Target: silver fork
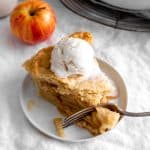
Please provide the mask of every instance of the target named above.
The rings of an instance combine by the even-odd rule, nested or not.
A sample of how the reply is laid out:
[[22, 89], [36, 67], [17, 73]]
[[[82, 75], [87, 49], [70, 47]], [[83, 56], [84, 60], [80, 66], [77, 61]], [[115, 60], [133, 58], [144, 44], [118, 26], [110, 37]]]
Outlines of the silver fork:
[[106, 104], [100, 104], [96, 106], [91, 106], [81, 110], [72, 115], [69, 115], [71, 116], [65, 118], [63, 121], [63, 128], [65, 128], [80, 120], [84, 117], [88, 115], [89, 113], [93, 112], [96, 108], [97, 107], [102, 107], [110, 109], [112, 111], [114, 111], [118, 113], [123, 116], [134, 117], [143, 117], [150, 116], [150, 112], [142, 112], [138, 113], [130, 112], [125, 111], [119, 108], [118, 107], [118, 106], [114, 104], [109, 104], [110, 103]]

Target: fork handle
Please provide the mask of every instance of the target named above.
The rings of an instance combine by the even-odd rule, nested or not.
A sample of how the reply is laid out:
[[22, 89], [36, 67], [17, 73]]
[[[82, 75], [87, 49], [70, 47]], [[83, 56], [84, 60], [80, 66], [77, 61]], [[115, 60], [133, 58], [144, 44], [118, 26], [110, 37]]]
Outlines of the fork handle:
[[132, 117], [146, 117], [150, 116], [150, 112], [144, 112], [136, 113], [123, 111], [121, 112], [120, 113], [120, 114], [125, 116]]

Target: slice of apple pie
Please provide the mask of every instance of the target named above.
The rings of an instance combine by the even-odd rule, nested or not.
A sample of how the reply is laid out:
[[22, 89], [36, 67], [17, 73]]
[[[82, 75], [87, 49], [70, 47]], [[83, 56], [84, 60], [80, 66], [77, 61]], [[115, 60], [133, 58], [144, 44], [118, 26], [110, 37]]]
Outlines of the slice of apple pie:
[[[60, 40], [56, 45], [45, 48], [41, 50], [34, 56], [30, 59], [26, 61], [23, 65], [28, 72], [31, 76], [37, 88], [39, 94], [47, 100], [53, 103], [57, 107], [60, 112], [66, 116], [68, 116], [82, 109], [92, 105], [96, 105], [102, 103], [107, 103], [111, 99], [113, 99], [116, 95], [114, 86], [112, 83], [100, 68], [96, 59], [95, 58], [94, 51], [91, 45], [92, 41], [92, 37], [91, 33], [85, 32], [77, 32], [73, 34]], [[88, 129], [91, 133], [95, 135], [100, 134], [114, 127], [118, 121], [120, 117], [117, 113], [111, 111], [105, 108], [97, 108], [96, 111], [87, 116], [77, 123], [78, 126]]]

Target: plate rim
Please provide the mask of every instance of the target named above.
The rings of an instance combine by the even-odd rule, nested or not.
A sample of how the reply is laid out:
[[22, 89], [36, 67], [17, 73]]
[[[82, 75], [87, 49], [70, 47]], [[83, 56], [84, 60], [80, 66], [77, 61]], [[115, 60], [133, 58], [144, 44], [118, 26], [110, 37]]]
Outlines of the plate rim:
[[130, 13], [138, 13], [140, 11], [144, 11], [147, 9], [131, 9], [123, 7], [120, 7], [116, 5], [113, 5], [107, 2], [104, 1], [106, 0], [95, 1], [97, 0], [88, 0], [97, 5], [99, 5], [113, 9], [119, 11]]
[[[112, 130], [116, 128], [116, 126], [118, 126], [123, 119], [125, 117], [122, 117], [114, 128], [102, 134], [95, 136], [89, 137], [91, 138], [79, 139], [80, 140], [76, 139], [66, 139], [53, 134], [49, 134], [41, 129], [41, 127], [35, 122], [33, 120], [27, 112], [25, 108], [25, 106], [23, 102], [24, 101], [23, 94], [23, 86], [26, 79], [30, 77], [30, 76], [27, 72], [24, 77], [22, 83], [21, 81], [20, 95], [19, 95], [21, 107], [26, 119], [27, 119], [32, 126], [33, 127], [38, 130], [41, 134], [46, 135], [47, 137], [55, 139], [60, 141], [63, 142], [75, 143], [86, 142], [94, 140], [99, 137], [102, 136], [104, 136], [110, 133], [111, 133]], [[111, 68], [120, 78], [124, 87], [126, 98], [125, 103], [125, 110], [127, 109], [128, 101], [128, 94], [126, 85], [122, 77], [116, 69], [111, 65], [105, 61], [98, 58], [97, 59], [99, 64], [99, 62], [103, 63]]]
[[99, 0], [111, 6], [116, 7], [119, 9], [122, 9], [131, 11], [135, 12], [134, 11], [136, 12], [141, 11], [148, 10], [148, 8], [132, 8], [122, 7], [117, 4], [117, 5], [110, 3], [109, 2], [104, 0]]
[[[107, 7], [101, 6], [98, 8], [92, 5], [87, 4], [90, 2], [91, 4], [93, 3], [88, 0], [86, 1], [80, 0], [82, 1], [78, 4], [76, 0], [60, 0], [63, 5], [69, 10], [77, 15], [78, 15], [87, 19], [103, 25], [106, 26], [114, 28], [114, 29], [123, 30], [137, 32], [150, 32], [149, 19], [147, 19], [142, 18], [143, 16], [144, 15], [143, 12], [134, 13], [137, 15], [131, 15], [130, 13], [113, 10]], [[138, 16], [142, 16], [142, 17], [138, 17]], [[144, 17], [146, 18], [146, 16]]]

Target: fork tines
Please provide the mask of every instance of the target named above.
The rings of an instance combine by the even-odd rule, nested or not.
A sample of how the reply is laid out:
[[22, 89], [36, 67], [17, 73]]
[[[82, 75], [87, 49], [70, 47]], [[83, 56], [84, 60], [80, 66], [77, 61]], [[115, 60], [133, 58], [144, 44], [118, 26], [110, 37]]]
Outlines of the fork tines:
[[74, 114], [70, 116], [65, 118], [63, 122], [63, 128], [64, 128], [72, 124], [77, 121], [78, 121], [83, 118], [83, 117], [87, 115], [91, 112], [95, 110], [95, 106], [92, 106], [81, 110]]

